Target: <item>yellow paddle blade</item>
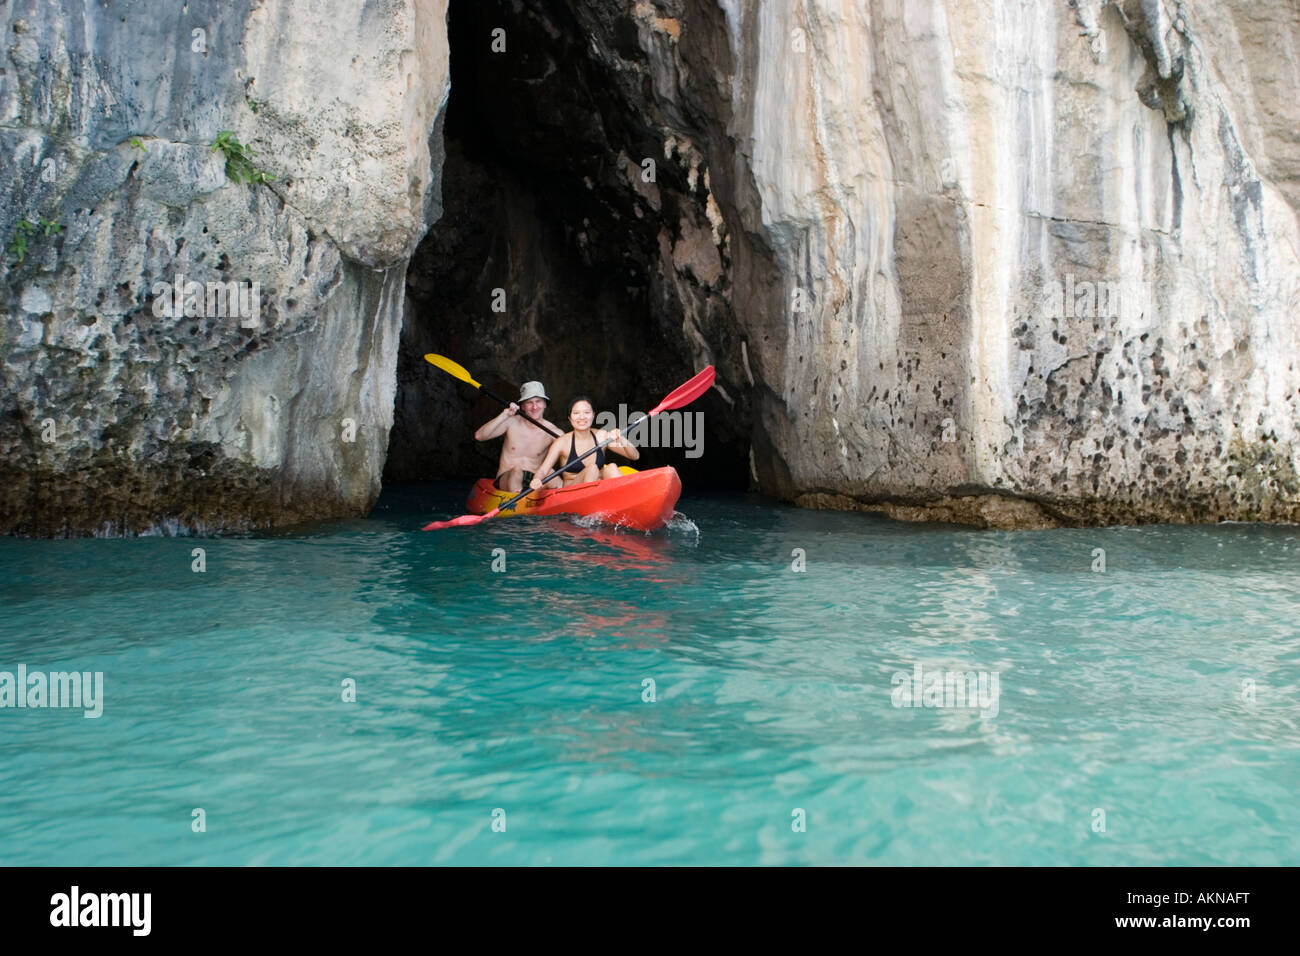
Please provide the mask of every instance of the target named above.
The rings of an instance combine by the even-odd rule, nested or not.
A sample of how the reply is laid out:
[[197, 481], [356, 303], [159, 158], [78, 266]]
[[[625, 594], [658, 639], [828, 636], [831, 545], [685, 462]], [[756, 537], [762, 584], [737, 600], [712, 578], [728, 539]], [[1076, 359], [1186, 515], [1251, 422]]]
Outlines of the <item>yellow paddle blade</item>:
[[472, 378], [467, 370], [455, 362], [443, 356], [432, 353], [423, 355], [426, 361], [478, 389], [481, 385]]

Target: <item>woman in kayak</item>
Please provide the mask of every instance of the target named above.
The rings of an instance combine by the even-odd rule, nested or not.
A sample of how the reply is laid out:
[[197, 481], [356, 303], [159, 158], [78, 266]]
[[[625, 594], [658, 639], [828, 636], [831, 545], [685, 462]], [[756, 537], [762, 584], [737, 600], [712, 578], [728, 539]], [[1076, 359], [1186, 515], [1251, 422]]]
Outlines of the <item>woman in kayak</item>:
[[[591, 428], [594, 417], [594, 409], [589, 399], [582, 395], [572, 401], [569, 410], [569, 418], [573, 430], [554, 440], [530, 485], [534, 490], [542, 488], [542, 479], [559, 465], [564, 466], [562, 477], [564, 486], [620, 476], [619, 467], [606, 461], [606, 451], [613, 451], [630, 460], [638, 460], [639, 452], [631, 442], [621, 436], [617, 428], [610, 431]], [[604, 449], [598, 450], [596, 454], [580, 461], [575, 459], [609, 437], [615, 440]]]

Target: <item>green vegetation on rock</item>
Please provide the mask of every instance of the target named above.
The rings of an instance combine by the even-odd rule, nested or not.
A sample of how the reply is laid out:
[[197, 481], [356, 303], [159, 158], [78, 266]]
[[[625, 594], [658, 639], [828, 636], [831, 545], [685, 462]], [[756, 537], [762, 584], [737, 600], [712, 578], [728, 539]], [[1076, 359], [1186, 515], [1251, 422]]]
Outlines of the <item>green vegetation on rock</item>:
[[28, 239], [36, 230], [36, 225], [30, 222], [25, 217], [17, 223], [14, 236], [8, 248], [9, 252], [14, 255], [19, 263], [23, 262], [26, 256]]
[[234, 132], [228, 130], [220, 132], [212, 144], [211, 151], [221, 150], [226, 156], [225, 170], [228, 178], [237, 183], [266, 183], [276, 177], [255, 166], [252, 160], [255, 151], [234, 139]]

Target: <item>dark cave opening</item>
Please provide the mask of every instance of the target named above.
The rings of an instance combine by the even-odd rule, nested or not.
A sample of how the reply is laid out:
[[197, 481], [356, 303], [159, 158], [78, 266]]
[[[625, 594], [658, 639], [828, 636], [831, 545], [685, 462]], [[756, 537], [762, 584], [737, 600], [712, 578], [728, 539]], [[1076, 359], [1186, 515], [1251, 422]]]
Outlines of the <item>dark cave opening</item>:
[[[723, 328], [730, 310], [718, 288], [726, 281], [724, 258], [715, 287], [682, 291], [682, 279], [673, 274], [673, 241], [704, 217], [699, 171], [665, 158], [664, 134], [647, 116], [648, 76], [636, 75], [645, 58], [629, 18], [608, 23], [606, 62], [593, 52], [585, 26], [566, 4], [547, 5], [545, 13], [504, 0], [452, 0], [449, 12], [451, 86], [443, 124], [442, 214], [422, 241], [409, 265], [393, 424], [383, 480], [475, 479], [494, 473], [500, 442], [475, 443], [472, 432], [499, 412], [501, 405], [422, 360], [425, 353], [445, 354], [496, 394], [514, 399], [523, 381], [542, 380], [552, 401], [546, 417], [564, 431], [569, 398], [589, 394], [600, 413], [642, 413], [698, 370], [698, 353], [683, 326], [687, 309], [698, 327]], [[672, 464], [689, 486], [744, 488], [749, 484], [749, 407], [712, 391], [686, 410], [703, 429], [694, 447], [642, 448], [638, 468]]]

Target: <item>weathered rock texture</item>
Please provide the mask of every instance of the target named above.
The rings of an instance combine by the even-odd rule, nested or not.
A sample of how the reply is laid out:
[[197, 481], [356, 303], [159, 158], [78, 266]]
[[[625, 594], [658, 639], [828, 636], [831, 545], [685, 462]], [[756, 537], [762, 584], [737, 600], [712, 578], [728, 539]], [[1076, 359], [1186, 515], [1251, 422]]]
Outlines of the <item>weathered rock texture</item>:
[[[67, 232], [34, 239], [29, 259], [6, 277], [0, 361], [7, 404], [0, 431], [5, 527], [48, 533], [174, 517], [189, 522], [269, 521], [359, 509], [374, 496], [394, 389], [400, 388], [388, 473], [395, 478], [490, 471], [465, 434], [492, 412], [418, 358], [444, 351], [493, 384], [542, 376], [557, 398], [590, 389], [601, 406], [652, 401], [707, 361], [719, 366], [719, 388], [707, 404], [706, 470], [749, 472], [758, 489], [811, 506], [880, 509], [899, 516], [1017, 527], [1116, 521], [1300, 518], [1300, 227], [1300, 15], [1293, 0], [998, 0], [589, 0], [453, 2], [446, 211], [412, 259], [400, 362], [396, 344], [407, 255], [442, 208], [435, 171], [442, 161], [446, 36], [439, 3], [190, 3], [185, 13], [32, 1], [0, 5], [10, 50], [0, 82], [0, 155], [16, 158], [3, 203], [6, 242], [19, 215], [62, 216]], [[149, 310], [149, 283], [178, 274], [261, 281], [272, 317], [250, 335], [231, 323], [157, 320]], [[235, 129], [278, 178], [269, 188], [225, 183], [205, 146], [221, 128]], [[189, 53], [190, 29], [210, 21], [206, 57]], [[359, 422], [355, 446], [335, 439], [344, 416]], [[59, 159], [55, 183], [40, 180], [40, 159]], [[44, 418], [57, 420], [59, 440], [41, 442]]]
[[[770, 242], [781, 274], [769, 297], [737, 308], [738, 315], [768, 317], [750, 328], [750, 361], [760, 385], [759, 433], [772, 452], [755, 457], [763, 486], [793, 499], [824, 492], [870, 505], [927, 506], [980, 523], [1022, 524], [1026, 518], [982, 518], [970, 497], [1012, 496], [1035, 504], [1043, 519], [1070, 522], [1244, 518], [1295, 520], [1300, 514], [1298, 231], [1300, 14], [1293, 2], [949, 3], [826, 3], [728, 5], [737, 72], [733, 80], [734, 130], [761, 202], [739, 210], [743, 227]], [[1111, 282], [1120, 295], [1102, 308], [1082, 292], [1084, 282]], [[1053, 283], [1077, 291], [1073, 309], [1043, 302]], [[796, 288], [813, 293], [808, 312], [790, 309]]]
[[[189, 0], [187, 4], [13, 0], [0, 6], [6, 56], [0, 67], [0, 235], [8, 245], [22, 220], [59, 222], [63, 230], [30, 237], [26, 257], [6, 256], [0, 310], [0, 530], [44, 535], [245, 528], [369, 510], [376, 496], [390, 429], [406, 261], [437, 211], [440, 142], [429, 142], [448, 89], [445, 3], [440, 0]], [[182, 279], [202, 283], [258, 284], [258, 322], [216, 313], [171, 317], [156, 314], [158, 284]], [[253, 162], [276, 177], [269, 184], [239, 185], [226, 178], [224, 155], [209, 148], [222, 129], [256, 149]]]

